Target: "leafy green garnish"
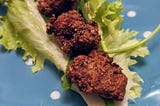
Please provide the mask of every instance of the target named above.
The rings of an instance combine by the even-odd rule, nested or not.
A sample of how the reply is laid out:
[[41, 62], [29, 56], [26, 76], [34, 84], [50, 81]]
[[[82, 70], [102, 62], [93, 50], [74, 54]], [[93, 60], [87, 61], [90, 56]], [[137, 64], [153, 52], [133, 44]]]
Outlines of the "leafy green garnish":
[[157, 34], [160, 30], [160, 25], [158, 25], [156, 29], [146, 38], [145, 39], [138, 42], [134, 44], [132, 44], [126, 47], [115, 49], [111, 50], [107, 50], [106, 46], [103, 46], [103, 50], [111, 54], [116, 53], [126, 52], [127, 51], [134, 50], [134, 49], [144, 45], [146, 42], [147, 44], [147, 41], [151, 39], [155, 34], [156, 36], [156, 32]]
[[71, 82], [67, 79], [66, 74], [64, 74], [61, 79], [62, 81], [62, 88], [65, 90], [67, 90], [71, 88]]
[[137, 73], [130, 70], [129, 71], [129, 66], [133, 65], [137, 63], [138, 62], [130, 57], [144, 57], [149, 54], [148, 47], [147, 49], [146, 42], [150, 39], [160, 30], [160, 26], [157, 27], [150, 36], [143, 40], [139, 39], [136, 38], [137, 34], [137, 32], [136, 31], [121, 29], [121, 27], [123, 20], [121, 13], [123, 10], [122, 1], [120, 0], [115, 0], [114, 2], [110, 2], [107, 0], [98, 0], [98, 3], [94, 1], [90, 0], [82, 0], [79, 7], [83, 14], [83, 15], [87, 21], [92, 20], [96, 20], [96, 21], [99, 25], [99, 32], [101, 36], [102, 41], [101, 39], [100, 45], [102, 50], [109, 53], [113, 58], [115, 62], [119, 64], [122, 68], [123, 73], [128, 77], [127, 94], [129, 95], [128, 99], [133, 99], [137, 97], [140, 97], [142, 88], [140, 84], [140, 82], [144, 82], [143, 81]]
[[106, 105], [107, 106], [115, 106], [114, 103], [114, 101], [112, 100], [104, 100]]
[[8, 8], [6, 16], [2, 17], [0, 21], [1, 21], [3, 25], [0, 29], [0, 44], [2, 44], [6, 49], [11, 50], [15, 50], [19, 48], [23, 49], [25, 52], [23, 57], [24, 61], [28, 56], [32, 57], [35, 64], [32, 68], [32, 72], [34, 73], [43, 68], [45, 59], [47, 59], [54, 63], [58, 69], [65, 71], [67, 66], [68, 61], [68, 57], [65, 56], [58, 46], [55, 41], [51, 41], [51, 39], [49, 39], [49, 35], [46, 34], [46, 30], [45, 26], [46, 24], [37, 9], [36, 3], [32, 0], [9, 0], [8, 3]]

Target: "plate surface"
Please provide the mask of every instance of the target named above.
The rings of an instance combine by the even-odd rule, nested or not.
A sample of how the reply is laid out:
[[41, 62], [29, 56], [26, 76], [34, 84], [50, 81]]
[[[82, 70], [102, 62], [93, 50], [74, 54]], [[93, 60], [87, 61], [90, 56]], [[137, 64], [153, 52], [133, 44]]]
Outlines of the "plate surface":
[[[30, 66], [27, 66], [25, 62], [21, 59], [21, 53], [12, 51], [10, 52], [5, 51], [0, 45], [0, 106], [86, 106], [86, 105], [82, 98], [77, 94], [71, 91], [65, 91], [61, 88], [61, 84], [60, 77], [61, 73], [57, 71], [54, 65], [48, 62], [47, 61], [43, 70], [33, 75], [31, 72]], [[135, 103], [128, 104], [131, 106], [160, 106], [160, 67], [159, 69], [160, 63], [160, 32], [155, 37], [150, 40], [147, 44], [150, 51], [150, 55], [142, 59], [142, 58], [138, 59], [140, 63], [130, 68], [137, 71], [144, 80], [144, 82], [142, 85], [143, 89], [142, 93], [142, 97], [140, 99], [136, 99]], [[160, 14], [159, 12], [160, 8], [159, 3], [160, 5], [160, 0], [122, 0], [125, 7], [123, 14], [124, 18], [123, 28], [133, 29], [139, 32], [139, 37], [142, 38], [153, 30], [160, 22]], [[59, 99], [54, 100], [50, 98], [50, 94], [54, 91], [59, 91], [60, 95]], [[0, 15], [4, 15], [4, 8], [0, 6]]]

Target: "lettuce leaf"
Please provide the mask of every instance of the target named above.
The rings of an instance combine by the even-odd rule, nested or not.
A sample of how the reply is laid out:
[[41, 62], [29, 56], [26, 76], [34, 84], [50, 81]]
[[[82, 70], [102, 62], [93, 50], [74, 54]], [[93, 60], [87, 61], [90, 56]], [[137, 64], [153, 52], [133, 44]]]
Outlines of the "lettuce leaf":
[[89, 94], [89, 95], [82, 92], [81, 92], [75, 84], [72, 84], [71, 89], [75, 91], [81, 95], [86, 102], [88, 106], [113, 106], [111, 105], [106, 105], [105, 101], [97, 95], [95, 94]]
[[23, 57], [24, 61], [28, 56], [32, 57], [35, 64], [32, 68], [32, 72], [34, 73], [38, 71], [39, 70], [43, 69], [45, 59], [47, 59], [54, 63], [59, 70], [61, 70], [65, 71], [67, 66], [68, 61], [68, 57], [66, 57], [60, 49], [59, 47], [54, 40], [53, 38], [52, 41], [46, 33], [46, 29], [45, 26], [46, 24], [39, 12], [38, 12], [36, 4], [33, 0], [10, 0], [6, 3], [8, 3], [8, 8], [6, 16], [0, 19], [3, 25], [0, 29], [0, 44], [2, 44], [6, 49], [11, 50], [15, 50], [19, 48], [23, 49], [25, 52]]
[[101, 6], [102, 3], [106, 1], [107, 0], [80, 0], [79, 2], [79, 6], [78, 6], [80, 11], [83, 13], [83, 17], [84, 17], [86, 21], [88, 21], [92, 19], [94, 19], [92, 18], [96, 15], [95, 14], [100, 6]]

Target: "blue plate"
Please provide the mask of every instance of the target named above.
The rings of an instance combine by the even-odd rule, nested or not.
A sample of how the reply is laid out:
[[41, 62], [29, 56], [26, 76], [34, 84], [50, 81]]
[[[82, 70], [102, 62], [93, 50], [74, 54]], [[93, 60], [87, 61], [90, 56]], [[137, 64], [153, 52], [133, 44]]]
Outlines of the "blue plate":
[[[43, 70], [33, 75], [31, 72], [30, 66], [27, 66], [21, 57], [21, 53], [13, 51], [7, 52], [0, 45], [0, 106], [86, 106], [86, 104], [83, 100], [78, 94], [71, 91], [64, 91], [61, 86], [61, 83], [60, 79], [61, 73], [57, 71], [54, 65], [47, 61]], [[144, 82], [142, 85], [143, 89], [142, 94], [142, 98], [136, 99], [136, 103], [129, 104], [129, 106], [160, 106], [160, 71], [159, 67], [160, 63], [160, 32], [155, 37], [150, 40], [147, 45], [150, 51], [150, 55], [142, 59], [142, 58], [138, 59], [140, 63], [130, 68], [137, 71], [144, 80]], [[123, 27], [136, 30], [139, 32], [139, 37], [142, 38], [153, 30], [160, 22], [160, 14], [159, 12], [160, 8], [159, 3], [160, 5], [160, 0], [122, 0], [125, 7], [123, 14], [124, 16], [124, 20]], [[54, 91], [59, 91], [61, 95], [59, 99], [54, 100], [50, 98], [50, 94]], [[0, 6], [0, 15], [4, 15], [4, 8]]]

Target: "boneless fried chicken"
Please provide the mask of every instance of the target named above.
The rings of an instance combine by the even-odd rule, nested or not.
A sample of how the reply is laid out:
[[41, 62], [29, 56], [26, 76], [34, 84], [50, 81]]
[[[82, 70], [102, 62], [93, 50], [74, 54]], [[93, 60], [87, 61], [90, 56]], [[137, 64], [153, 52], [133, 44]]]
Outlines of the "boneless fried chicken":
[[67, 76], [71, 81], [73, 83], [77, 85], [81, 91], [82, 91], [87, 94], [96, 93], [101, 96], [108, 99], [119, 100], [119, 101], [123, 100], [125, 94], [125, 90], [127, 82], [127, 77], [121, 72], [122, 68], [118, 65], [115, 63], [113, 63], [113, 59], [108, 56], [105, 52], [102, 52], [97, 50], [93, 50], [88, 56], [84, 55], [80, 55], [74, 58], [74, 59], [69, 67], [67, 71]]
[[50, 17], [50, 22], [46, 25], [48, 34], [54, 34], [54, 35], [62, 50], [69, 55], [74, 57], [74, 59], [68, 68], [66, 73], [67, 77], [72, 83], [77, 85], [81, 91], [87, 94], [96, 93], [100, 96], [104, 98], [116, 100], [120, 100], [119, 101], [123, 100], [127, 83], [127, 77], [121, 72], [122, 68], [120, 66], [113, 62], [113, 59], [111, 58], [104, 52], [96, 50], [98, 47], [101, 38], [98, 32], [98, 26], [96, 22], [94, 21], [88, 22], [90, 23], [85, 23], [85, 21], [83, 17], [75, 10], [71, 10], [76, 8], [76, 6], [77, 0], [39, 0], [38, 3], [38, 8], [41, 13], [47, 17]]
[[78, 0], [38, 0], [38, 6], [37, 4], [38, 9], [41, 13], [47, 17], [50, 17], [54, 14], [57, 16], [64, 12], [68, 12], [67, 11], [72, 9], [76, 9], [77, 5], [76, 7], [77, 1]]
[[57, 19], [53, 18], [52, 17], [50, 23], [47, 24], [47, 31], [50, 35], [53, 31], [57, 39], [57, 40], [61, 46], [61, 49], [66, 53], [71, 55], [72, 57], [73, 55], [75, 56], [79, 54], [87, 54], [92, 50], [98, 48], [98, 45], [101, 39], [99, 34], [98, 33], [98, 26], [96, 22], [95, 21], [91, 21], [91, 22], [87, 24], [84, 22], [84, 18], [78, 12], [74, 10], [71, 10], [71, 11], [64, 13], [61, 14]]

